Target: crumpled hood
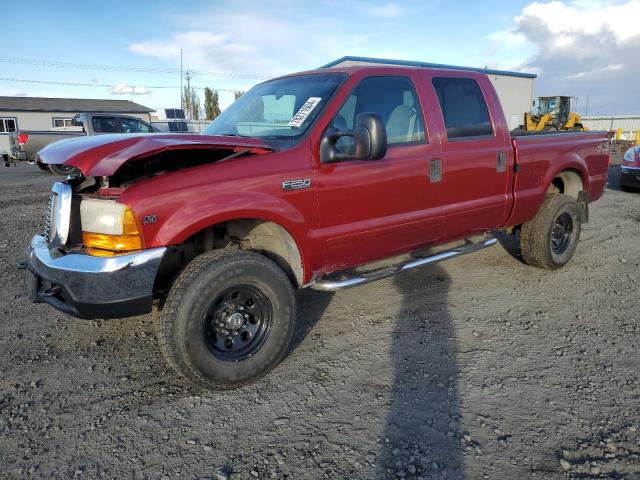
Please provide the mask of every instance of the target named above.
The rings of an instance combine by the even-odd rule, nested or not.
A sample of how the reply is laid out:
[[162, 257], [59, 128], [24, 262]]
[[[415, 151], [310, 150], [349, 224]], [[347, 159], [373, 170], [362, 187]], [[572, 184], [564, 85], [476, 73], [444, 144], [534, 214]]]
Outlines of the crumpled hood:
[[41, 162], [48, 164], [62, 164], [74, 166], [80, 169], [85, 176], [112, 176], [122, 164], [130, 160], [140, 159], [169, 150], [190, 149], [233, 149], [237, 151], [245, 149], [257, 154], [270, 152], [274, 149], [257, 139], [228, 136], [214, 136], [194, 134], [108, 134], [104, 135], [88, 136], [69, 139], [54, 143], [47, 146], [38, 152]]

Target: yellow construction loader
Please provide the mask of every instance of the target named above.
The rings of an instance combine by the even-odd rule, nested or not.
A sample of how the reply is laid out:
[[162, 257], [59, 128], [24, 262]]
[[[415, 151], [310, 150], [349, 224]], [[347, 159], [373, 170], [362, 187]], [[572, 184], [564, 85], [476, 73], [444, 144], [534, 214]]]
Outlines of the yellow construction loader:
[[528, 131], [557, 130], [587, 130], [582, 124], [581, 116], [574, 112], [570, 111], [570, 101], [571, 97], [565, 96], [554, 96], [550, 97], [538, 97], [538, 103], [537, 114], [527, 112], [524, 115], [524, 124], [519, 128]]

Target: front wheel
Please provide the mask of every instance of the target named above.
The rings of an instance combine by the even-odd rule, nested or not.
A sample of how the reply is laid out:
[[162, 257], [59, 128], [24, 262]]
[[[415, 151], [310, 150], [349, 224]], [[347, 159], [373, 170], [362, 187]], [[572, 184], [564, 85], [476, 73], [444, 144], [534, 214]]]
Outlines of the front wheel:
[[173, 369], [188, 380], [204, 388], [219, 390], [233, 388], [255, 381], [273, 369], [286, 355], [295, 328], [296, 308], [293, 286], [284, 272], [271, 260], [254, 252], [236, 250], [232, 251], [210, 251], [195, 258], [177, 278], [157, 319], [158, 340], [165, 358]]
[[572, 258], [578, 242], [581, 230], [581, 216], [578, 204], [572, 197], [562, 194], [551, 194], [546, 197], [536, 216], [529, 222], [523, 225], [521, 231], [520, 243], [522, 256], [527, 264], [541, 268], [552, 270], [560, 269]]
[[49, 164], [48, 166], [52, 173], [62, 176], [66, 176], [74, 174], [79, 170], [75, 167], [62, 164]]

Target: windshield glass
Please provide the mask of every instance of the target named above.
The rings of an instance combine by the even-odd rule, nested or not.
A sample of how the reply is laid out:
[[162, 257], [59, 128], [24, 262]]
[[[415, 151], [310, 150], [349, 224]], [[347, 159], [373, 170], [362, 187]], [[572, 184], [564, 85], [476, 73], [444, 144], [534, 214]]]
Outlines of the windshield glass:
[[285, 148], [294, 144], [299, 140], [313, 123], [322, 109], [346, 75], [336, 73], [293, 76], [265, 82], [254, 87], [232, 104], [202, 132], [209, 135], [221, 135], [244, 136], [259, 138], [275, 148]]

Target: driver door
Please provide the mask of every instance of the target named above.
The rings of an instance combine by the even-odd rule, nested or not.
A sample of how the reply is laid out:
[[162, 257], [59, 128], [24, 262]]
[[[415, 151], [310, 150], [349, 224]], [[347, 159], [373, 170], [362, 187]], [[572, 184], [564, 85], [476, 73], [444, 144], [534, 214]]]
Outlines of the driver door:
[[[379, 160], [349, 160], [328, 164], [320, 164], [317, 171], [320, 226], [318, 234], [324, 241], [327, 267], [330, 272], [403, 253], [437, 241], [443, 220], [441, 181], [430, 179], [430, 160], [441, 158], [441, 147], [436, 135], [429, 139], [421, 102], [413, 78], [408, 75], [367, 76], [357, 83], [329, 125], [343, 131], [353, 129], [356, 114], [367, 112], [380, 114], [386, 128], [388, 143], [387, 155]], [[350, 137], [341, 137], [337, 147], [346, 152], [353, 148]]]

